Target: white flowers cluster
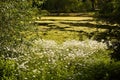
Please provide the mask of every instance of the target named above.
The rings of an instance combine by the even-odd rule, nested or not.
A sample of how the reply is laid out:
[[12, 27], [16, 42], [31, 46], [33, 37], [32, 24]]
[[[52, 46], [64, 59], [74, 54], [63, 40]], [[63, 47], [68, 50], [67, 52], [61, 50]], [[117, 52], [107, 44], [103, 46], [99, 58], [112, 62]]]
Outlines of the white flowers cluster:
[[[39, 41], [35, 41], [34, 44], [37, 46], [33, 47], [33, 51], [37, 52], [38, 55], [39, 53], [38, 51], [43, 51], [39, 54], [43, 53], [43, 54], [47, 53], [48, 56], [52, 56], [52, 57], [54, 56], [59, 57], [57, 56], [55, 55], [60, 55], [64, 56], [62, 55], [69, 57], [79, 57], [77, 56], [81, 57], [85, 57], [90, 55], [99, 50], [103, 50], [107, 49], [107, 47], [105, 43], [100, 42], [92, 40], [81, 41], [73, 40], [66, 41], [61, 44], [57, 44], [55, 41], [51, 40], [37, 40]], [[41, 49], [43, 50], [40, 50]]]
[[[33, 42], [33, 46], [29, 47], [29, 49], [24, 45], [22, 45], [15, 50], [16, 51], [18, 51], [20, 53], [25, 53], [24, 56], [26, 56], [27, 57], [22, 57], [23, 55], [21, 57], [18, 57], [21, 59], [19, 59], [22, 63], [19, 64], [19, 67], [22, 68], [26, 68], [26, 61], [28, 64], [30, 60], [34, 58], [35, 59], [37, 59], [33, 57], [41, 58], [39, 59], [41, 59], [45, 57], [46, 59], [47, 57], [48, 62], [50, 62], [54, 64], [56, 61], [61, 59], [62, 60], [71, 59], [75, 59], [77, 57], [81, 58], [86, 57], [88, 57], [93, 54], [99, 50], [106, 50], [107, 48], [106, 44], [105, 43], [92, 40], [79, 41], [75, 40], [70, 40], [66, 41], [61, 44], [57, 44], [55, 41], [51, 40], [44, 40], [38, 39], [40, 40], [36, 40]], [[31, 53], [35, 55], [30, 56], [32, 55], [27, 53]], [[23, 59], [23, 63], [22, 61]]]
[[[74, 61], [76, 62], [75, 65], [79, 65], [84, 66], [83, 62], [84, 63], [90, 60], [91, 56], [93, 54], [100, 50], [105, 50], [107, 49], [107, 45], [105, 43], [92, 40], [79, 41], [75, 40], [68, 40], [64, 42], [61, 44], [59, 44], [52, 40], [42, 40], [41, 39], [33, 41], [33, 45], [28, 47], [29, 46], [24, 45], [24, 44], [15, 49], [15, 52], [24, 53], [26, 54], [20, 56], [15, 59], [18, 63], [18, 66], [19, 70], [27, 71], [31, 71], [33, 75], [33, 76], [31, 77], [36, 78], [37, 74], [41, 74], [42, 76], [44, 76], [40, 73], [51, 74], [50, 70], [49, 72], [49, 69], [54, 70], [55, 68], [59, 68], [59, 66], [61, 66], [65, 69], [69, 68], [71, 64], [73, 67]], [[28, 77], [24, 78], [27, 80], [28, 80]], [[48, 72], [47, 70], [48, 68]]]
[[56, 48], [57, 47], [57, 43], [55, 41], [51, 40], [45, 40], [39, 39], [41, 40], [35, 40], [34, 42], [35, 44], [33, 45], [41, 46], [43, 48]]

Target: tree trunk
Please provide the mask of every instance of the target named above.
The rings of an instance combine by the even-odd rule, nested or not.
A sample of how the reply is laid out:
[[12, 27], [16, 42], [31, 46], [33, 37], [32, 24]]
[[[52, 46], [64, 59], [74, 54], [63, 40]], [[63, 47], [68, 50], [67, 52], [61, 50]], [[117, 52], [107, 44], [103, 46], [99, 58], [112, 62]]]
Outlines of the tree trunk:
[[92, 9], [94, 12], [95, 8], [95, 0], [91, 0], [92, 4]]

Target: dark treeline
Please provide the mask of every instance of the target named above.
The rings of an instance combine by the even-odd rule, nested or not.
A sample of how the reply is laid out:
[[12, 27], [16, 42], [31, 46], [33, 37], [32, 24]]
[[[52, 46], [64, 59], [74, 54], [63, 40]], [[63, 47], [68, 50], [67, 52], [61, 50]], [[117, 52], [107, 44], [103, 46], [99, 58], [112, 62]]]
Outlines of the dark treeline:
[[63, 12], [77, 12], [86, 11], [90, 11], [92, 8], [91, 2], [88, 0], [87, 1], [81, 0], [49, 0], [45, 1], [42, 7], [42, 9], [45, 9], [49, 11], [50, 12], [58, 12], [56, 13]]
[[101, 7], [100, 5], [99, 16], [98, 17], [106, 21], [111, 23], [115, 23], [120, 24], [120, 16], [119, 18], [120, 14], [120, 0], [103, 0], [102, 3]]
[[[86, 12], [93, 11], [97, 11], [98, 15], [97, 13], [98, 16], [97, 17], [103, 20], [107, 20], [106, 21], [111, 23], [115, 23], [119, 24], [120, 22], [119, 23], [120, 19], [119, 17], [120, 15], [120, 0], [31, 0], [33, 1], [33, 7], [35, 7], [35, 6], [39, 9], [46, 10], [51, 13], [71, 13]], [[40, 2], [42, 1], [42, 3]]]

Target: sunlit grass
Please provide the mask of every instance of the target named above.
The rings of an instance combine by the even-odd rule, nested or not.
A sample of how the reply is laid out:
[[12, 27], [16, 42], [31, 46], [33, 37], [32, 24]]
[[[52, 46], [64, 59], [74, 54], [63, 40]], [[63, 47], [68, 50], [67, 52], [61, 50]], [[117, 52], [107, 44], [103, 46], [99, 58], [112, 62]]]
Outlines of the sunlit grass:
[[[39, 31], [35, 32], [31, 32], [27, 31], [27, 33], [25, 32], [23, 32], [26, 39], [31, 40], [29, 39], [38, 38], [50, 40], [48, 39], [53, 40], [54, 40], [59, 43], [63, 42], [67, 40], [73, 40], [71, 39], [79, 40], [84, 40], [89, 38], [87, 36], [84, 32], [80, 34], [79, 32], [79, 28], [81, 32], [81, 29], [80, 27], [76, 27], [78, 28], [68, 28], [64, 29], [67, 31], [52, 30], [48, 31], [45, 30], [48, 28], [44, 29], [43, 29]], [[96, 31], [96, 29], [92, 29], [91, 27], [90, 29], [83, 27], [85, 28], [82, 28], [83, 29], [84, 29], [85, 32], [89, 33], [93, 31]], [[73, 32], [70, 30], [75, 30]], [[85, 38], [83, 39], [83, 37], [87, 37]]]
[[[83, 40], [90, 39], [89, 34], [93, 32], [100, 31], [98, 32], [103, 32], [107, 29], [98, 29], [96, 25], [96, 27], [94, 26], [92, 27], [91, 25], [90, 27], [88, 23], [91, 23], [96, 24], [96, 21], [92, 18], [94, 17], [68, 17], [70, 16], [58, 17], [54, 16], [48, 17], [49, 16], [45, 17], [41, 17], [41, 20], [37, 21], [36, 20], [37, 25], [32, 27], [33, 30], [29, 31], [30, 30], [26, 31], [21, 32], [21, 33], [24, 37], [25, 39], [30, 40], [38, 39], [39, 38], [49, 40], [53, 40], [57, 42], [57, 43], [61, 43], [67, 40]], [[86, 26], [84, 25], [77, 25], [80, 24], [85, 22]], [[71, 25], [71, 24], [75, 24], [76, 25]], [[94, 36], [93, 34], [92, 36]]]
[[[94, 17], [72, 17], [66, 16], [62, 17], [52, 16], [48, 16], [46, 17], [40, 17], [42, 18], [38, 21], [36, 21], [36, 23], [37, 25], [33, 27], [33, 31], [25, 31], [23, 32], [27, 39], [35, 38], [35, 37], [37, 38], [54, 40], [59, 43], [63, 42], [67, 40], [71, 40], [73, 39], [78, 40], [82, 40], [89, 39], [88, 36], [90, 33], [98, 31], [98, 28], [94, 26], [92, 27], [91, 25], [90, 27], [88, 23], [95, 25], [96, 25], [96, 21], [92, 18]], [[105, 29], [99, 29], [100, 33], [101, 32], [105, 31]], [[83, 24], [84, 22], [84, 26]]]
[[78, 17], [80, 16], [76, 17], [72, 17], [68, 16], [69, 17], [62, 16], [64, 17], [59, 16], [61, 17], [55, 16], [57, 17], [53, 16], [55, 17], [51, 16], [52, 17], [46, 16], [48, 17], [43, 17], [40, 19], [45, 20], [55, 20], [59, 21], [64, 20], [72, 20], [76, 21], [81, 20], [86, 20], [91, 19], [92, 21], [93, 17]]
[[[49, 39], [54, 40], [58, 42], [63, 42], [67, 40], [74, 39], [78, 40], [79, 39], [78, 35], [79, 34], [75, 32], [65, 31], [52, 30], [48, 32], [47, 35], [43, 35], [42, 38], [45, 39]], [[44, 33], [43, 32], [43, 34], [44, 34]], [[51, 37], [51, 35], [52, 35], [52, 36]]]

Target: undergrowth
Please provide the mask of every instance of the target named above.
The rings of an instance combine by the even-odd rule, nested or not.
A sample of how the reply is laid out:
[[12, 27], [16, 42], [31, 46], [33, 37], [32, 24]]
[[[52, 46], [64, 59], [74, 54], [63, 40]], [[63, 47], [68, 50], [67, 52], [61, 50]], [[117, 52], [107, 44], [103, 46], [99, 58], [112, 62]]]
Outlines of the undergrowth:
[[5, 57], [3, 56], [0, 61], [0, 79], [3, 80], [119, 80], [118, 77], [120, 76], [117, 76], [120, 72], [119, 70], [120, 62], [115, 62], [110, 59], [110, 55], [111, 51], [107, 50], [107, 47], [105, 43], [91, 40], [79, 41], [74, 40], [66, 41], [61, 44], [57, 44], [55, 41], [51, 40], [45, 40], [37, 39], [39, 40], [35, 40], [29, 44], [32, 44], [28, 46], [27, 46], [24, 44], [22, 44], [14, 49], [12, 49], [13, 52], [17, 54], [18, 53], [22, 54], [21, 55], [17, 57]]

